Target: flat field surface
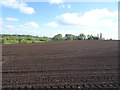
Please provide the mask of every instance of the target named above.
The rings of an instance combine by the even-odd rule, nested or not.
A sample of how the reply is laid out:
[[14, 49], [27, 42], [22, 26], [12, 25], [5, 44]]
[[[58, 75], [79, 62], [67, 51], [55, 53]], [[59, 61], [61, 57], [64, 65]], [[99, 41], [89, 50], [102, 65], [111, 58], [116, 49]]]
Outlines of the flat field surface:
[[81, 87], [96, 87], [105, 88], [110, 87], [115, 88], [113, 87], [118, 87], [118, 41], [104, 41], [98, 40], [100, 41], [94, 40], [76, 40], [72, 41], [62, 41], [50, 42], [35, 44], [17, 44], [3, 45], [2, 47], [3, 51], [2, 60], [2, 75], [3, 79], [2, 81], [3, 87], [26, 87], [24, 86], [31, 87], [31, 86], [38, 87], [47, 87], [45, 88], [54, 87], [62, 87], [60, 88], [67, 87], [74, 87], [72, 88]]

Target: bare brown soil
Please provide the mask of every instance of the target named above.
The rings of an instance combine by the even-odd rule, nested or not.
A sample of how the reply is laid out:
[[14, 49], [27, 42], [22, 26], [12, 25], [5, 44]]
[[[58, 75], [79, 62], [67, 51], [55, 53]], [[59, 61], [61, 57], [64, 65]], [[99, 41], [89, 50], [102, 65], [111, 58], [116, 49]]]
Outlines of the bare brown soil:
[[43, 43], [35, 44], [25, 44], [3, 45], [3, 49], [2, 74], [3, 79], [2, 81], [3, 87], [25, 87], [23, 86], [32, 87], [30, 86], [39, 87], [47, 87], [45, 88], [54, 87], [62, 87], [73, 87], [73, 88], [77, 87], [79, 88], [90, 87], [94, 88], [95, 87], [105, 88], [109, 87], [113, 88], [115, 87], [119, 87], [118, 84], [118, 41], [108, 41], [82, 40], [78, 40], [74, 41], [60, 41]]

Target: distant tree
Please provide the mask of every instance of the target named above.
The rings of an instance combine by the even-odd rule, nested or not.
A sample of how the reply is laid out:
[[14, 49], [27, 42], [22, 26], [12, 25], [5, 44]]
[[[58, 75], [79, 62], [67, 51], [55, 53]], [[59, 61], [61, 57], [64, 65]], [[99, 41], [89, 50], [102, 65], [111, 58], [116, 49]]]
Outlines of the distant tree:
[[78, 37], [79, 40], [85, 40], [86, 38], [87, 37], [83, 34], [80, 34]]
[[0, 39], [0, 43], [4, 43], [5, 41], [5, 39], [1, 38]]
[[100, 39], [102, 39], [102, 33], [100, 33]]
[[62, 34], [58, 34], [53, 37], [45, 37], [47, 36], [41, 37], [28, 35], [24, 35], [12, 34], [14, 35], [6, 34], [0, 34], [0, 42], [5, 44], [10, 43], [10, 44], [23, 43], [38, 43], [42, 41], [47, 42], [47, 41], [56, 40], [86, 40], [84, 39], [91, 40], [104, 40], [106, 39], [102, 38], [102, 33], [98, 34], [96, 35], [98, 36], [89, 35], [88, 34], [86, 38], [86, 35], [82, 34], [81, 34], [77, 36], [71, 34], [67, 34], [63, 37], [62, 38]]
[[78, 36], [72, 35], [73, 39], [74, 40], [78, 40]]
[[99, 40], [99, 37], [98, 36], [94, 36], [93, 39], [95, 40]]
[[75, 36], [71, 34], [66, 34], [65, 36], [65, 40], [74, 40], [75, 38]]
[[54, 40], [62, 40], [62, 34], [58, 34], [56, 35], [51, 39]]
[[24, 44], [28, 42], [26, 41], [28, 40], [22, 39], [21, 38], [20, 43]]
[[20, 44], [22, 39], [20, 38], [19, 38], [18, 42], [19, 40], [19, 42]]
[[94, 37], [91, 35], [87, 35], [87, 39], [90, 40], [94, 40]]
[[26, 38], [27, 40], [31, 40], [31, 36], [27, 36]]
[[34, 39], [33, 41], [32, 39], [31, 43], [35, 43]]

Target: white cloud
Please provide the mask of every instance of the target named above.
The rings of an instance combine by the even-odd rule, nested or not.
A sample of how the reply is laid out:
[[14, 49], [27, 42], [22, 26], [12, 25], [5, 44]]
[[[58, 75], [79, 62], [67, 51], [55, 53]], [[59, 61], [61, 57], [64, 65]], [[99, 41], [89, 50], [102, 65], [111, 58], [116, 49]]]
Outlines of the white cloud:
[[20, 8], [20, 11], [25, 14], [33, 14], [35, 12], [33, 8], [29, 7], [24, 7]]
[[66, 6], [62, 4], [58, 7], [61, 8], [69, 8], [70, 10], [71, 6], [72, 5], [66, 5]]
[[[63, 35], [67, 33], [75, 34], [76, 35], [82, 33], [84, 33], [86, 35], [91, 34], [96, 35], [100, 33], [103, 33], [103, 36], [107, 39], [113, 38], [114, 39], [118, 39], [118, 11], [110, 11], [107, 9], [93, 9], [95, 10], [88, 11], [82, 14], [80, 13], [65, 13], [58, 16], [56, 16], [56, 20], [58, 20], [60, 26], [64, 28], [67, 28], [68, 30], [61, 31], [61, 32]], [[58, 33], [60, 33], [59, 31]]]
[[15, 26], [11, 25], [5, 25], [6, 28], [11, 29], [15, 28]]
[[2, 22], [1, 21], [0, 19], [0, 25], [1, 25], [3, 30], [9, 29], [13, 29], [13, 28], [17, 29], [21, 29], [21, 30], [25, 29], [25, 30], [29, 29], [38, 28], [39, 27], [39, 23], [38, 25], [37, 23], [32, 21], [24, 24], [22, 25], [15, 26], [13, 25], [6, 24]]
[[15, 27], [16, 26], [6, 24], [2, 24], [2, 29], [5, 29], [3, 30], [8, 29], [14, 29]]
[[65, 6], [63, 4], [58, 7], [60, 8], [65, 8]]
[[35, 22], [31, 21], [31, 22], [26, 23], [22, 25], [20, 25], [20, 27], [25, 28], [38, 28], [39, 26], [40, 25]]
[[97, 28], [85, 28], [82, 30], [79, 31], [83, 33], [86, 35], [90, 34], [95, 35], [102, 33], [103, 38], [108, 39], [113, 38], [114, 39], [118, 39], [118, 28], [117, 27], [115, 28], [108, 28], [107, 30], [103, 29], [104, 30]]
[[103, 38], [108, 39], [112, 38], [113, 39], [118, 39], [118, 28], [116, 27], [117, 28], [112, 28], [105, 30], [106, 29], [102, 30], [98, 28], [88, 28], [88, 27], [80, 29], [81, 28], [76, 28], [74, 27], [70, 29], [69, 27], [69, 31], [68, 29], [67, 31], [65, 27], [62, 27], [64, 28], [59, 31], [56, 31], [53, 36], [59, 33], [60, 33], [64, 36], [66, 34], [72, 34], [77, 36], [81, 33], [85, 34], [87, 37], [87, 35], [91, 35], [91, 34], [96, 36], [98, 34], [102, 33]]
[[59, 16], [57, 16], [55, 17], [59, 20], [60, 24], [67, 25], [74, 25], [79, 24], [79, 18], [78, 13], [65, 13]]
[[[117, 26], [117, 18], [118, 16], [117, 11], [113, 12], [112, 12], [107, 9], [97, 9], [93, 10], [86, 12], [82, 15], [79, 13], [65, 13], [61, 15], [55, 17], [59, 20], [60, 24], [65, 25], [81, 26], [85, 26], [84, 27], [88, 26], [92, 27], [91, 26], [97, 27], [98, 26], [107, 26], [105, 27], [112, 26]], [[113, 21], [116, 20], [115, 22]]]
[[2, 5], [6, 7], [17, 9], [21, 10], [19, 11], [26, 14], [33, 14], [35, 12], [33, 8], [32, 7], [28, 7], [27, 3], [21, 2], [23, 1], [11, 0], [2, 0], [0, 3], [0, 5]]
[[50, 4], [59, 4], [64, 2], [66, 0], [48, 0]]
[[66, 6], [69, 8], [71, 8], [71, 5]]
[[4, 31], [2, 30], [14, 29], [16, 27], [14, 25], [6, 24], [3, 22], [2, 18], [0, 18], [0, 32]]
[[0, 18], [0, 25], [2, 25], [2, 18]]
[[55, 22], [51, 22], [44, 25], [52, 27], [57, 27], [59, 25]]
[[7, 17], [6, 20], [9, 21], [18, 21], [18, 18]]
[[16, 25], [16, 26], [4, 23], [2, 23], [2, 29], [0, 26], [1, 30], [1, 33], [6, 34], [25, 34], [34, 35], [38, 35], [41, 33], [38, 31], [39, 27], [38, 29], [39, 25], [38, 24], [32, 21], [33, 22], [29, 22], [22, 25]]
[[2, 30], [2, 18], [0, 18], [0, 33]]

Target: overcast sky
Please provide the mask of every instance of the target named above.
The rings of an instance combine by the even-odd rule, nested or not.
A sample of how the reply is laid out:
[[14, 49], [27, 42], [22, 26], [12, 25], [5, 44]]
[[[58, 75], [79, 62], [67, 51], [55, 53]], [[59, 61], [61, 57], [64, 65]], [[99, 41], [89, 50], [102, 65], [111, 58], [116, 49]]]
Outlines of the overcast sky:
[[0, 5], [2, 5], [2, 18], [0, 18], [0, 23], [2, 26], [2, 28], [0, 28], [3, 31], [0, 33], [9, 34], [26, 34], [42, 36], [46, 36], [51, 37], [59, 33], [63, 34], [63, 36], [66, 34], [70, 34], [79, 35], [80, 33], [98, 35], [96, 34], [103, 33], [103, 37], [104, 37], [107, 39], [113, 38], [114, 39], [118, 39], [118, 3], [116, 2], [64, 2], [61, 0], [49, 0], [49, 2], [20, 2], [16, 0], [4, 0], [0, 2]]

